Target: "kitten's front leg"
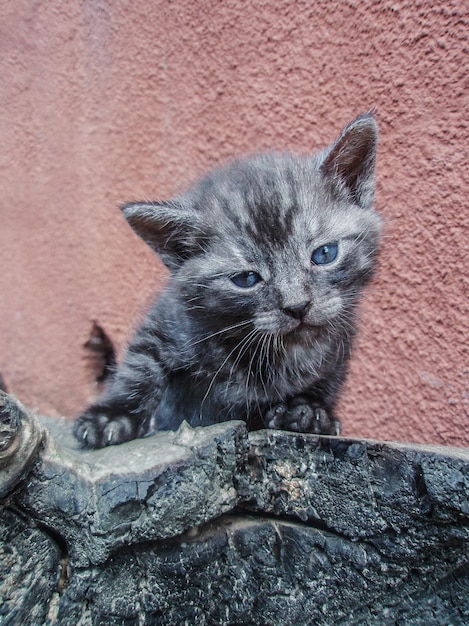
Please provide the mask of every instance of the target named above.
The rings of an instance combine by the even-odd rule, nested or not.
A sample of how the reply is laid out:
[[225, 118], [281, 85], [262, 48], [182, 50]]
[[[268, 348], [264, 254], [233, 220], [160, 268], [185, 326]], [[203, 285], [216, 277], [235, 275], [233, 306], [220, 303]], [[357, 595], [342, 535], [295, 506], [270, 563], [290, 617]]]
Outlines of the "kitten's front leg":
[[152, 418], [155, 413], [161, 398], [165, 378], [159, 363], [149, 355], [130, 353], [126, 357], [121, 367], [100, 400], [90, 406], [76, 421], [73, 430], [75, 436], [84, 447], [91, 448], [100, 448], [110, 445], [118, 444], [147, 435], [154, 427]]
[[273, 407], [266, 413], [266, 423], [268, 428], [286, 430], [297, 432], [326, 435], [340, 435], [341, 427], [340, 421], [329, 413], [324, 407], [305, 396], [297, 396], [286, 402]]

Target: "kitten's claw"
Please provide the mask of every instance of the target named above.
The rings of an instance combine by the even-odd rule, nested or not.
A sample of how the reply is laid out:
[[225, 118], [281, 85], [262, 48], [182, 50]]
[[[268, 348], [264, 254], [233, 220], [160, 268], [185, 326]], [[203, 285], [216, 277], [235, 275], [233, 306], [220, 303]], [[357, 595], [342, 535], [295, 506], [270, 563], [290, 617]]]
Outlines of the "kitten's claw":
[[84, 447], [89, 448], [101, 448], [106, 446], [118, 444], [134, 438], [137, 436], [133, 422], [127, 416], [122, 416], [112, 419], [102, 413], [96, 413], [90, 410], [80, 416], [74, 426], [74, 434]]
[[107, 443], [108, 445], [111, 444], [112, 440], [113, 430], [112, 425], [109, 429], [107, 440]]

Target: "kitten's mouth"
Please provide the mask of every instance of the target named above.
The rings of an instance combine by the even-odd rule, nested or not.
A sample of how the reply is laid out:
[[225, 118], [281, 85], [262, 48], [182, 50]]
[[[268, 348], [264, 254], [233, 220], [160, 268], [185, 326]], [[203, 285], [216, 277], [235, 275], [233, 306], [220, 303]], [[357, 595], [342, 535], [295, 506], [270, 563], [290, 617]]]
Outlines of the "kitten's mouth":
[[316, 325], [303, 320], [298, 322], [295, 326], [287, 328], [281, 333], [284, 336], [289, 337], [293, 339], [307, 335], [317, 335], [321, 334], [324, 328], [324, 325]]
[[298, 340], [306, 336], [313, 337], [323, 334], [328, 322], [320, 320], [316, 322], [310, 319], [305, 318], [303, 319], [294, 319], [281, 320], [263, 319], [257, 320], [256, 329], [262, 333], [273, 334], [286, 339]]

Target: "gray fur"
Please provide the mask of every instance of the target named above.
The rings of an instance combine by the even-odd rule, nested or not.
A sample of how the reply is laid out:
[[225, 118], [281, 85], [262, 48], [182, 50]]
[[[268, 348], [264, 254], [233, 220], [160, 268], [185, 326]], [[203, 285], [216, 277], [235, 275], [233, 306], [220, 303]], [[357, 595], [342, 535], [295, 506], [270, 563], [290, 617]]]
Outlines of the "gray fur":
[[[170, 282], [150, 311], [130, 345], [124, 359], [101, 399], [79, 417], [74, 433], [85, 446], [99, 447], [146, 435], [155, 430], [176, 429], [184, 419], [194, 426], [232, 419], [244, 419], [250, 429], [268, 427], [337, 435], [341, 426], [334, 412], [340, 387], [344, 379], [356, 323], [356, 308], [362, 289], [372, 274], [379, 242], [380, 220], [373, 207], [377, 128], [373, 115], [366, 114], [350, 123], [331, 147], [314, 156], [302, 157], [285, 154], [265, 154], [243, 159], [210, 173], [181, 196], [170, 202], [138, 203], [123, 206], [123, 214], [135, 231], [156, 251], [171, 271]], [[338, 245], [337, 259], [324, 265], [312, 261], [312, 252], [330, 253], [334, 245]], [[258, 284], [245, 286], [245, 272], [253, 272]]]

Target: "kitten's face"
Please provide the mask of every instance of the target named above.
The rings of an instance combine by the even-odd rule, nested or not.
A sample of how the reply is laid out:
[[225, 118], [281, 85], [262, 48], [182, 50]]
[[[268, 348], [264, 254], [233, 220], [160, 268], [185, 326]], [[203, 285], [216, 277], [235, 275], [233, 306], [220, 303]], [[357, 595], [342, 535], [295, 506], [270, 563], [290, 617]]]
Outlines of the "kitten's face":
[[315, 156], [306, 158], [271, 154], [241, 160], [209, 174], [184, 195], [169, 203], [133, 204], [123, 208], [125, 217], [140, 236], [158, 253], [174, 274], [174, 286], [179, 292], [196, 324], [221, 336], [260, 334], [303, 339], [308, 336], [316, 337], [323, 329], [335, 327], [341, 320], [346, 325], [362, 286], [370, 276], [379, 239], [380, 221], [373, 209], [374, 173], [377, 139], [377, 126], [373, 117], [367, 114], [359, 117], [346, 127], [333, 145]]
[[253, 330], [262, 333], [303, 340], [306, 335], [315, 336], [340, 318], [348, 316], [358, 297], [360, 289], [371, 273], [379, 236], [380, 222], [376, 214], [353, 203], [339, 190], [325, 184], [316, 162], [311, 159], [296, 159], [270, 155], [242, 163], [224, 179], [219, 172], [215, 183], [205, 186], [194, 199], [197, 209], [207, 216], [207, 230], [212, 234], [205, 245], [205, 254], [189, 259], [177, 273], [178, 282], [188, 305], [199, 320], [205, 320], [211, 328], [231, 327], [240, 324], [232, 334], [247, 334]]

